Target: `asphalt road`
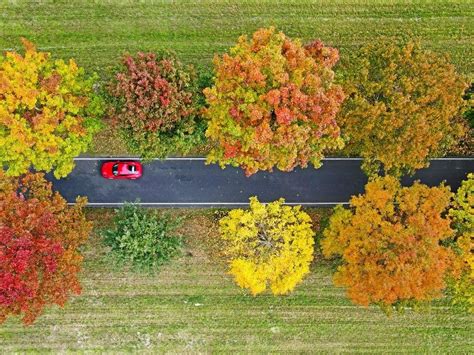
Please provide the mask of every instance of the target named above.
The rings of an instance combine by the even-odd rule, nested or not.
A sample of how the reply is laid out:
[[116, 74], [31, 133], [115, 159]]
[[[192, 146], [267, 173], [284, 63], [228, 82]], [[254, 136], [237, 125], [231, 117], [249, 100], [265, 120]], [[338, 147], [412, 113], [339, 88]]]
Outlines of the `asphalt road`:
[[[142, 178], [134, 181], [124, 180], [120, 181], [103, 179], [100, 174], [100, 166], [107, 158], [77, 158], [75, 170], [66, 178], [57, 180], [49, 173], [48, 178], [53, 184], [54, 189], [58, 190], [71, 204], [78, 195], [87, 196], [91, 206], [116, 207], [127, 201], [133, 202], [138, 199], [144, 206], [169, 207], [231, 207], [247, 205], [249, 197], [255, 195], [263, 202], [269, 202], [284, 196], [288, 204], [299, 204], [307, 206], [333, 206], [340, 203], [347, 203], [352, 195], [362, 193], [367, 179], [360, 169], [361, 159], [330, 158], [325, 159], [320, 169], [315, 169], [311, 166], [305, 169], [297, 169], [289, 173], [277, 171], [272, 173], [260, 172], [247, 178], [239, 168], [220, 169], [217, 165], [205, 165], [204, 158], [173, 158], [165, 160], [156, 160], [149, 164], [144, 165], [144, 172]], [[470, 171], [474, 173], [474, 158], [434, 159], [429, 168], [419, 170], [415, 176], [404, 178], [402, 182], [409, 185], [416, 178], [431, 186], [437, 185], [444, 180], [455, 190]]]

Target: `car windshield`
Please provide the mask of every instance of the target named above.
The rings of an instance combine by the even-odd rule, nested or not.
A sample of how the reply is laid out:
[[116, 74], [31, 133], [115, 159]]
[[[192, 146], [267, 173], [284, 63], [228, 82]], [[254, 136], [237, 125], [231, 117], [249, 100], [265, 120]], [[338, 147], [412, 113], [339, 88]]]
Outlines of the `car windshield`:
[[118, 164], [114, 164], [112, 168], [112, 172], [114, 176], [117, 176], [118, 174]]
[[136, 167], [133, 165], [128, 165], [128, 170], [133, 173], [136, 171]]

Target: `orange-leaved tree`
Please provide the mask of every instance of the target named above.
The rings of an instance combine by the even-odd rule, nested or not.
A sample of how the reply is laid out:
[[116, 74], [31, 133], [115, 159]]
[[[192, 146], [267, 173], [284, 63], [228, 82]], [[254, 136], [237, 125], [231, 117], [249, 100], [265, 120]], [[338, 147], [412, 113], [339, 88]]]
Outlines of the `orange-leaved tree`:
[[248, 176], [260, 170], [271, 170], [275, 167], [284, 171], [289, 171], [298, 166], [306, 167], [309, 162], [316, 167], [320, 167], [324, 149], [340, 149], [343, 143], [339, 136], [340, 132], [335, 117], [345, 96], [340, 86], [333, 84], [334, 73], [332, 69], [339, 58], [337, 49], [325, 46], [318, 40], [303, 46], [299, 40], [293, 40], [271, 27], [257, 30], [250, 41], [245, 35], [240, 37], [236, 46], [230, 49], [230, 54], [214, 57], [215, 75], [215, 84], [211, 87], [203, 90], [209, 107], [205, 110], [205, 115], [209, 121], [206, 135], [215, 145], [208, 156], [208, 162], [218, 162], [223, 168], [227, 165], [241, 166]]
[[18, 176], [33, 168], [38, 171], [49, 171], [54, 168], [54, 175], [59, 178], [68, 175], [74, 166], [73, 158], [86, 150], [92, 141], [93, 134], [97, 132], [101, 126], [99, 118], [103, 112], [102, 98], [95, 93], [94, 84], [97, 76], [86, 77], [83, 69], [78, 67], [72, 58], [67, 64], [62, 60], [51, 60], [49, 53], [37, 51], [33, 44], [23, 39], [24, 55], [14, 52], [7, 52], [4, 57], [0, 55], [0, 166], [7, 166], [7, 175]]
[[20, 178], [8, 177], [0, 170], [0, 324], [9, 316], [22, 316], [23, 324], [31, 324], [43, 310], [45, 306], [55, 304], [63, 306], [71, 293], [80, 293], [80, 286], [77, 275], [80, 270], [82, 259], [78, 249], [86, 240], [91, 230], [91, 224], [86, 221], [83, 211], [86, 198], [77, 198], [75, 206], [69, 207], [64, 199], [57, 193], [52, 192], [50, 183], [46, 182], [42, 174], [28, 174]]
[[441, 296], [445, 286], [445, 277], [452, 275], [459, 276], [459, 259], [450, 247], [442, 246], [441, 242], [452, 236], [453, 231], [450, 227], [450, 218], [445, 216], [451, 201], [451, 192], [447, 186], [429, 187], [416, 181], [411, 187], [402, 187], [396, 178], [388, 176], [368, 182], [365, 188], [365, 194], [352, 197], [349, 210], [338, 205], [330, 218], [328, 227], [323, 233], [321, 244], [324, 257], [341, 256], [342, 262], [334, 276], [335, 285], [346, 287], [349, 298], [354, 302], [361, 305], [377, 304], [388, 312], [394, 307], [410, 304], [419, 306]]
[[461, 114], [465, 106], [463, 95], [467, 85], [446, 56], [442, 56], [422, 49], [418, 41], [400, 41], [393, 39], [381, 39], [363, 47], [352, 56], [346, 66], [344, 78], [344, 87], [347, 97], [337, 118], [349, 153], [364, 157], [363, 168], [370, 175], [376, 175], [382, 167], [386, 173], [396, 176], [406, 173], [411, 173], [428, 165], [428, 158], [443, 155], [455, 144], [465, 128], [456, 118]]

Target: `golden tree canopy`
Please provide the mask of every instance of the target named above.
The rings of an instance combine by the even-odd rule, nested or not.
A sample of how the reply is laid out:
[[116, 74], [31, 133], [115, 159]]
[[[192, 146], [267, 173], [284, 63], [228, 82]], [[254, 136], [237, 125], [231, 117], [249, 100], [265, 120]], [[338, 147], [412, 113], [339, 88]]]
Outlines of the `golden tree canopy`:
[[25, 51], [24, 55], [14, 52], [7, 52], [4, 57], [0, 55], [0, 165], [7, 166], [7, 174], [13, 176], [21, 175], [31, 168], [47, 172], [54, 168], [54, 174], [57, 178], [66, 176], [74, 167], [73, 158], [87, 150], [93, 136], [101, 127], [99, 117], [103, 114], [102, 100], [94, 91], [95, 76], [86, 78], [83, 68], [79, 68], [72, 58], [67, 64], [62, 60], [51, 60], [49, 53], [37, 51], [34, 45], [26, 40], [23, 40]]
[[285, 294], [293, 290], [309, 271], [310, 264], [313, 259], [313, 232], [311, 228], [311, 219], [299, 206], [293, 207], [283, 205], [283, 199], [266, 204], [260, 203], [256, 197], [251, 197], [249, 210], [237, 209], [230, 211], [228, 215], [220, 220], [220, 234], [226, 245], [225, 253], [229, 259], [230, 272], [234, 277], [236, 282], [240, 287], [249, 289], [252, 294], [256, 295], [263, 292], [269, 287], [274, 295]]
[[454, 289], [454, 295], [453, 299], [455, 304], [460, 304], [466, 308], [471, 312], [474, 312], [474, 174], [470, 173], [465, 181], [463, 181], [456, 194], [452, 207], [449, 212], [453, 222], [453, 226], [456, 230], [456, 244], [457, 250], [461, 257], [463, 262], [463, 272], [461, 278], [455, 282]]

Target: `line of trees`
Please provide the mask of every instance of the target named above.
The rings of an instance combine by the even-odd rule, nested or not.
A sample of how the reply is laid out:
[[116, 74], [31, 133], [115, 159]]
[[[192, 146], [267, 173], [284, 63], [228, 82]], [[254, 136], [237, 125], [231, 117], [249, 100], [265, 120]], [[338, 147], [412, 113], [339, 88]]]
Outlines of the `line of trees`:
[[[102, 86], [96, 75], [87, 76], [74, 61], [52, 60], [48, 53], [38, 52], [31, 42], [23, 40], [24, 54], [9, 52], [0, 57], [0, 163], [6, 171], [0, 171], [0, 323], [11, 315], [22, 315], [25, 324], [31, 324], [46, 305], [63, 305], [71, 294], [81, 291], [77, 278], [82, 258], [78, 252], [92, 228], [83, 215], [84, 198], [71, 208], [40, 175], [28, 171], [54, 171], [56, 178], [64, 177], [72, 171], [74, 157], [87, 150], [94, 136], [106, 122], [117, 126], [131, 151], [147, 159], [178, 153], [185, 154], [207, 139], [210, 146], [208, 162], [242, 167], [247, 175], [276, 168], [285, 171], [311, 164], [317, 169], [326, 153], [363, 156], [363, 168], [370, 178], [365, 194], [351, 198], [350, 209], [336, 208], [318, 244], [324, 256], [336, 260], [339, 266], [334, 276], [335, 285], [345, 287], [350, 300], [362, 305], [377, 304], [387, 311], [407, 305], [421, 306], [440, 296], [448, 289], [454, 301], [473, 311], [473, 265], [474, 175], [470, 175], [455, 196], [444, 185], [430, 188], [418, 183], [410, 187], [401, 187], [399, 177], [426, 166], [430, 157], [443, 155], [451, 149], [469, 128], [462, 114], [469, 109], [466, 79], [457, 73], [447, 57], [423, 50], [418, 41], [385, 39], [365, 46], [339, 64], [339, 51], [316, 40], [305, 45], [272, 28], [257, 30], [250, 39], [243, 35], [226, 54], [214, 58], [214, 79], [201, 85], [192, 67], [183, 65], [174, 55], [146, 53], [124, 56], [111, 81]], [[256, 295], [268, 289], [275, 295], [290, 293], [310, 270], [315, 244], [309, 216], [298, 207], [284, 206], [283, 199], [266, 205], [251, 198], [249, 210], [234, 210], [221, 220], [219, 226], [229, 264], [229, 270], [238, 285]], [[147, 214], [128, 209], [124, 215], [134, 223], [147, 221], [143, 241], [146, 254], [136, 242], [124, 243], [121, 230], [127, 230], [127, 223], [117, 221], [117, 229], [109, 233], [107, 239], [126, 258], [151, 260], [157, 265], [176, 254], [180, 244], [179, 238], [157, 239], [153, 228], [158, 228], [164, 235], [174, 230], [168, 219], [155, 220]], [[167, 252], [152, 246], [165, 244]]]
[[[333, 277], [335, 285], [345, 288], [349, 299], [361, 306], [378, 305], [387, 313], [409, 307], [416, 309], [426, 308], [434, 300], [448, 293], [452, 303], [467, 311], [474, 312], [474, 174], [470, 174], [454, 195], [447, 186], [429, 187], [419, 183], [404, 188], [394, 176], [377, 177], [366, 184], [365, 193], [351, 199], [350, 208], [336, 207], [324, 229], [317, 234], [311, 218], [300, 206], [286, 206], [283, 199], [267, 204], [260, 203], [256, 197], [251, 198], [249, 210], [235, 209], [219, 220], [220, 253], [228, 264], [228, 271], [239, 287], [246, 289], [254, 296], [268, 291], [275, 295], [290, 294], [310, 272], [312, 263], [321, 261], [321, 255], [338, 265]], [[45, 308], [54, 304], [63, 306], [72, 294], [79, 294], [81, 289], [78, 277], [82, 263], [81, 249], [93, 228], [84, 215], [85, 198], [79, 198], [71, 208], [57, 192], [53, 192], [41, 173], [28, 173], [19, 178], [7, 176], [0, 170], [0, 323], [12, 316], [20, 316], [25, 325], [32, 324]], [[99, 232], [118, 262], [132, 265], [138, 271], [155, 270], [182, 252], [183, 238], [176, 230], [181, 221], [164, 214], [146, 210], [135, 205], [127, 205], [115, 215], [114, 226]]]
[[[23, 40], [24, 54], [8, 52], [0, 58], [0, 164], [7, 168], [7, 176], [17, 176], [33, 168], [38, 171], [54, 171], [55, 177], [65, 177], [73, 168], [73, 158], [86, 151], [104, 122], [118, 128], [130, 151], [147, 160], [172, 154], [185, 154], [207, 141], [209, 147], [208, 162], [242, 167], [248, 176], [260, 170], [270, 171], [274, 168], [289, 172], [296, 166], [306, 167], [310, 163], [318, 169], [325, 154], [354, 155], [364, 157], [363, 168], [370, 177], [384, 172], [397, 177], [427, 166], [430, 157], [442, 156], [456, 147], [459, 141], [470, 134], [469, 117], [472, 112], [472, 100], [466, 78], [458, 74], [446, 55], [439, 55], [423, 49], [417, 40], [380, 39], [355, 51], [340, 63], [338, 50], [315, 40], [305, 45], [270, 27], [257, 30], [250, 39], [243, 35], [229, 52], [214, 58], [214, 77], [210, 80], [198, 76], [192, 66], [185, 66], [172, 54], [139, 53], [135, 56], [125, 54], [109, 82], [99, 82], [96, 74], [89, 76], [74, 61], [52, 60], [49, 53], [39, 52], [28, 40]], [[468, 139], [464, 139], [466, 146], [464, 153], [473, 154]]]
[[407, 307], [423, 309], [446, 292], [451, 294], [451, 301], [466, 310], [474, 311], [474, 223], [474, 174], [469, 174], [455, 196], [447, 186], [429, 187], [418, 182], [409, 187], [402, 187], [397, 178], [389, 176], [375, 178], [366, 185], [364, 194], [352, 197], [349, 209], [338, 205], [329, 219], [327, 226], [316, 240], [320, 248], [315, 250], [310, 217], [298, 207], [282, 206], [282, 200], [265, 205], [252, 198], [248, 212], [241, 209], [233, 210], [220, 221], [220, 232], [230, 273], [240, 287], [248, 289], [254, 296], [270, 288], [274, 295], [290, 293], [308, 272], [314, 253], [318, 252], [338, 265], [334, 278], [335, 285], [346, 288], [348, 298], [361, 306], [377, 305], [387, 313]]

